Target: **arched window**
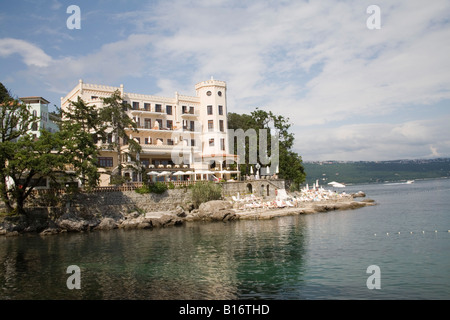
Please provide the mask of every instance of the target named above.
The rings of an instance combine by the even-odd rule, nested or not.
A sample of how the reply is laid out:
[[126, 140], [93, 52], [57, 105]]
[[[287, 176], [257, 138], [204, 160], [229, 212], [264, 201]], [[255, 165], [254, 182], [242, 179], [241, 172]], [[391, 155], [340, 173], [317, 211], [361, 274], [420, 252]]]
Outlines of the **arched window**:
[[247, 190], [249, 193], [253, 193], [252, 187], [251, 183], [248, 183], [247, 186]]

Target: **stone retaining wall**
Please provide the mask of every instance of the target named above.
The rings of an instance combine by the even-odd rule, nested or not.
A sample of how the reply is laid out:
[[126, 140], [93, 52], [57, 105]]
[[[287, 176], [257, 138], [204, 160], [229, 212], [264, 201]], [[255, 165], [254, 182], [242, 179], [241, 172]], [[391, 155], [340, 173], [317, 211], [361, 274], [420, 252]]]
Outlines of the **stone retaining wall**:
[[270, 179], [261, 179], [257, 180], [252, 180], [223, 183], [223, 195], [226, 197], [236, 196], [239, 191], [240, 196], [247, 194], [253, 193], [254, 195], [259, 197], [263, 197], [270, 200], [275, 198], [277, 194], [276, 190], [285, 189], [285, 180], [277, 179], [278, 180]]
[[138, 208], [146, 212], [157, 211], [169, 211], [174, 210], [179, 206], [184, 206], [191, 201], [190, 189], [175, 189], [171, 190], [168, 190], [162, 194], [149, 193], [145, 194], [140, 194], [134, 191], [123, 191], [88, 194], [77, 194], [66, 206], [70, 207], [74, 206], [93, 207], [127, 206]]

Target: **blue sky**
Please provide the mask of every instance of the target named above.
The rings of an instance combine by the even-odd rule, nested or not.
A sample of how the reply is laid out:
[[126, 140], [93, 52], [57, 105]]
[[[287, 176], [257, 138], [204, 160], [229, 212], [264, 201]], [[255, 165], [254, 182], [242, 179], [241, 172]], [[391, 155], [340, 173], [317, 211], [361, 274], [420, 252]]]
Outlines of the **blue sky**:
[[[42, 96], [56, 105], [82, 78], [85, 82], [116, 86], [124, 84], [126, 91], [172, 97], [176, 91], [186, 95], [195, 95], [194, 84], [212, 77], [227, 82], [228, 112], [249, 113], [257, 107], [289, 117], [296, 138], [295, 149], [305, 160], [381, 160], [450, 157], [450, 2], [446, 0], [355, 1], [228, 1], [222, 0], [106, 1], [0, 0], [0, 81], [16, 96]], [[78, 5], [81, 11], [81, 29], [68, 29], [66, 23], [71, 14], [65, 13], [69, 5]], [[366, 11], [373, 3], [380, 8], [381, 28], [370, 30], [365, 23], [370, 16]]]

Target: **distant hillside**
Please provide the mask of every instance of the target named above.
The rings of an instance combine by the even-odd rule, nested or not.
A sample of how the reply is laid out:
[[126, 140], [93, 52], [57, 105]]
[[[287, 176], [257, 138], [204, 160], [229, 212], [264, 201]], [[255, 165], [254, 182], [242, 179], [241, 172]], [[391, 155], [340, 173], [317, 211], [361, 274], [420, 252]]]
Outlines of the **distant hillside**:
[[419, 160], [398, 160], [390, 161], [368, 162], [364, 161], [358, 162], [342, 162], [334, 161], [312, 162], [304, 162], [305, 171], [307, 175], [306, 182], [311, 184], [319, 178], [320, 184], [325, 184], [332, 181], [335, 181], [346, 184], [367, 183], [385, 182], [435, 178], [446, 177], [450, 177], [450, 158], [439, 158], [441, 159]]

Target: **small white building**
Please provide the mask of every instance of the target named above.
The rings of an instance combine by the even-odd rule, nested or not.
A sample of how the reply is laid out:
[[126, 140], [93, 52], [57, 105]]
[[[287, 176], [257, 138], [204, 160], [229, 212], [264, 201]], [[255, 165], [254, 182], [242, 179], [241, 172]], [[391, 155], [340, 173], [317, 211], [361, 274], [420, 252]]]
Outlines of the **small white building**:
[[19, 98], [25, 105], [29, 106], [31, 111], [33, 115], [39, 117], [39, 121], [31, 125], [30, 132], [36, 137], [40, 137], [40, 129], [45, 129], [50, 132], [55, 132], [59, 131], [57, 124], [53, 122], [50, 118], [50, 114], [48, 110], [48, 105], [50, 102], [43, 98], [38, 96], [33, 96], [29, 97], [25, 97]]

